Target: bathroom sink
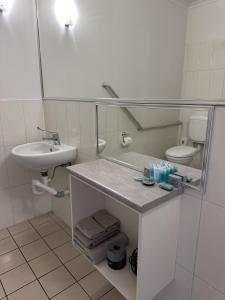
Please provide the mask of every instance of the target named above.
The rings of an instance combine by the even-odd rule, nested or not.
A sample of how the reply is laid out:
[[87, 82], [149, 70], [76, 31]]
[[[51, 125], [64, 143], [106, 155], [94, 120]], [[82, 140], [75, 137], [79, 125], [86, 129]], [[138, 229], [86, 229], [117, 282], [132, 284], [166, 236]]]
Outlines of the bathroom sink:
[[99, 138], [98, 141], [98, 152], [101, 153], [103, 152], [106, 146], [106, 141], [102, 139]]
[[25, 168], [41, 172], [47, 171], [51, 168], [55, 166], [68, 163], [76, 159], [76, 155], [77, 149], [71, 146], [63, 144], [59, 145], [55, 145], [45, 142], [40, 141], [40, 142], [29, 143], [27, 144], [19, 145], [12, 149], [12, 155], [16, 161], [22, 165]]

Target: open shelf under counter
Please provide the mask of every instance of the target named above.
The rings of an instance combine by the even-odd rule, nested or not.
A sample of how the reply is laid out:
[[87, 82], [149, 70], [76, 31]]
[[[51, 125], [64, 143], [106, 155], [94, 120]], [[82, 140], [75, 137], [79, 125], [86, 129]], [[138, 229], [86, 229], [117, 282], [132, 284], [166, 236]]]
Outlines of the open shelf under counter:
[[128, 254], [126, 266], [123, 269], [119, 270], [112, 270], [108, 265], [106, 260], [97, 265], [95, 265], [95, 267], [112, 285], [116, 287], [119, 292], [128, 300], [136, 300], [136, 298], [137, 276], [132, 272], [128, 259], [134, 248], [130, 246], [127, 249], [127, 254]]

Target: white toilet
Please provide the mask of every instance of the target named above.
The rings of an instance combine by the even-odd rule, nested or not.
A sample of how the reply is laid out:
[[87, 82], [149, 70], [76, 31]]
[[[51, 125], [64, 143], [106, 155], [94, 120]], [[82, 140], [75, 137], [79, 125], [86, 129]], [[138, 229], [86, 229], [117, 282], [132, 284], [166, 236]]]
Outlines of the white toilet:
[[[168, 149], [165, 154], [168, 161], [185, 165], [190, 165], [196, 153], [200, 151], [200, 147], [194, 147], [183, 145], [179, 145], [181, 146], [176, 146]], [[189, 122], [189, 138], [195, 145], [199, 145], [204, 144], [206, 139], [207, 123], [207, 117], [203, 116], [191, 116]]]

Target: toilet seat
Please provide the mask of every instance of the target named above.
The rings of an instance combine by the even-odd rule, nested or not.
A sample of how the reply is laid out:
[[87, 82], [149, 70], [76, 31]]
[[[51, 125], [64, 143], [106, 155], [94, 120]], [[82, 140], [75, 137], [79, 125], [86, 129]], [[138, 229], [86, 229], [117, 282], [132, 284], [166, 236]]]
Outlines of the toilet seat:
[[166, 153], [165, 153], [167, 157], [180, 158], [182, 158], [193, 157], [194, 155], [197, 151], [197, 149], [189, 146], [176, 146], [167, 150]]

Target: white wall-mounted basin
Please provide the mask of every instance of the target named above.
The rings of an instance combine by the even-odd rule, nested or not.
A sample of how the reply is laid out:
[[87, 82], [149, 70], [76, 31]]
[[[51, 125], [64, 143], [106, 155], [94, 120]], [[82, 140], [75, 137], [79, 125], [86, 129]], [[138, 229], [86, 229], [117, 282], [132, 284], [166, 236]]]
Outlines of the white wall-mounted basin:
[[20, 145], [12, 149], [12, 155], [16, 161], [20, 164], [25, 168], [41, 172], [47, 171], [53, 167], [71, 162], [75, 160], [77, 152], [77, 148], [67, 145], [63, 144], [59, 145], [55, 145], [45, 142], [39, 141], [41, 142], [37, 142]]
[[98, 152], [101, 153], [103, 152], [105, 148], [107, 143], [106, 142], [105, 140], [98, 138]]

